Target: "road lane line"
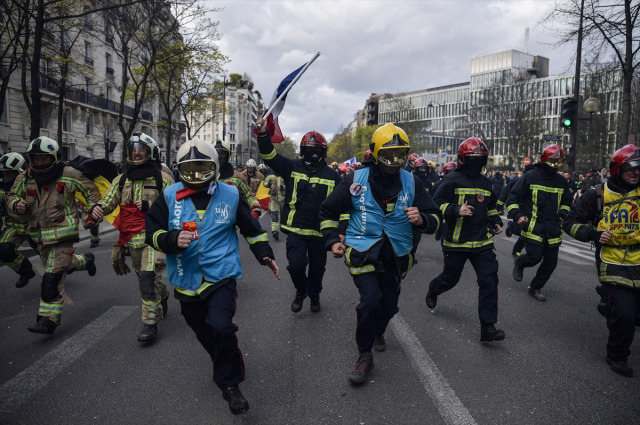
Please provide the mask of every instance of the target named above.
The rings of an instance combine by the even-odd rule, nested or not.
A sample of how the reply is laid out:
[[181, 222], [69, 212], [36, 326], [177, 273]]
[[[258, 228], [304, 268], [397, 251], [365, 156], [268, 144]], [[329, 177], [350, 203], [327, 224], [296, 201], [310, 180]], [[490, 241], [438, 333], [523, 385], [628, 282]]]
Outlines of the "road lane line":
[[407, 323], [403, 319], [400, 314], [396, 314], [390, 323], [393, 331], [409, 358], [414, 368], [417, 372], [426, 391], [431, 397], [439, 412], [447, 424], [452, 425], [476, 425], [475, 421], [469, 412], [464, 406], [439, 370]]
[[139, 308], [135, 306], [114, 306], [106, 312], [38, 360], [0, 387], [0, 412], [8, 413], [14, 410], [33, 396], [50, 382], [62, 371], [81, 356], [90, 348], [98, 342], [135, 311]]

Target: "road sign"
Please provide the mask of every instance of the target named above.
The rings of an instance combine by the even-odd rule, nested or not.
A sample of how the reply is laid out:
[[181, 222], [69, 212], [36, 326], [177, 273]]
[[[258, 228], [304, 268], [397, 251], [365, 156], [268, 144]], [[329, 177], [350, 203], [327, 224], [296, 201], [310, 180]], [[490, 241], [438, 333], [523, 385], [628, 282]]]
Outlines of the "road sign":
[[563, 140], [563, 136], [559, 135], [549, 135], [545, 134], [543, 135], [542, 136], [542, 140], [545, 141], [562, 142]]
[[525, 166], [530, 165], [530, 158], [526, 157], [525, 159], [524, 157], [524, 164]]
[[442, 150], [441, 152], [441, 156], [444, 157], [448, 156], [447, 155], [447, 151], [446, 150]]

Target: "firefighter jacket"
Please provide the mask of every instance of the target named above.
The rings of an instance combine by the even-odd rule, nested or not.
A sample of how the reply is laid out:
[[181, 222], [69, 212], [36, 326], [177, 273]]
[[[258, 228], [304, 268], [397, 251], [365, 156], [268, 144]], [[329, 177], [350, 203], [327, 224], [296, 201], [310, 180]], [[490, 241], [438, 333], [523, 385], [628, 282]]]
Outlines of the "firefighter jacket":
[[[479, 251], [493, 248], [493, 228], [496, 224], [502, 226], [502, 222], [496, 210], [497, 197], [492, 190], [492, 185], [488, 178], [480, 174], [471, 178], [464, 169], [456, 169], [444, 177], [434, 196], [434, 200], [439, 206], [445, 221], [448, 223], [446, 233], [442, 243], [443, 251]], [[473, 215], [466, 217], [459, 216], [459, 208], [466, 203], [474, 208]]]
[[429, 172], [427, 176], [427, 178], [430, 183], [430, 185], [428, 185], [428, 183], [423, 181], [425, 187], [429, 192], [429, 194], [433, 197], [434, 193], [435, 193], [434, 189], [436, 184], [437, 183], [441, 180], [440, 176], [435, 169], [434, 171]]
[[518, 181], [509, 193], [506, 203], [506, 207], [509, 218], [517, 222], [520, 217], [525, 216], [530, 220], [522, 225], [521, 237], [527, 241], [540, 245], [544, 245], [545, 241], [552, 246], [561, 244], [562, 238], [561, 219], [568, 214], [573, 199], [568, 183], [565, 178], [554, 170], [547, 170], [539, 163], [536, 168], [524, 174]]
[[284, 234], [295, 233], [305, 238], [322, 238], [319, 214], [321, 204], [329, 196], [341, 179], [335, 171], [322, 160], [316, 168], [306, 166], [303, 159], [290, 159], [276, 153], [268, 133], [261, 133], [258, 137], [259, 148], [264, 162], [285, 180], [285, 204], [282, 212], [281, 227]]
[[8, 205], [9, 196], [14, 182], [8, 182], [6, 183], [0, 179], [0, 230], [2, 229], [3, 223], [8, 228], [12, 228], [19, 234], [24, 235], [28, 235], [27, 227], [27, 223], [24, 218], [11, 210]]
[[[639, 214], [640, 188], [617, 184], [617, 179], [611, 179], [606, 183], [587, 190], [578, 198], [563, 222], [564, 231], [576, 239], [583, 242], [594, 242], [596, 247], [595, 255], [597, 263], [600, 282], [605, 283], [625, 285], [634, 288], [640, 287], [640, 282], [637, 271], [629, 272], [631, 268], [640, 266], [640, 218]], [[612, 236], [606, 244], [601, 245], [599, 241], [601, 234], [608, 229]]]
[[252, 192], [248, 185], [246, 180], [242, 174], [232, 168], [230, 164], [226, 164], [225, 166], [221, 167], [220, 174], [218, 181], [229, 185], [235, 185], [239, 193], [243, 195], [250, 206], [252, 211], [262, 212], [259, 202], [256, 197], [255, 192]]
[[[281, 203], [284, 202], [286, 192], [286, 188], [284, 184], [284, 180], [282, 177], [272, 174], [267, 176], [263, 183], [264, 187], [269, 188], [269, 193], [272, 199], [275, 199], [276, 201]], [[271, 187], [272, 184], [276, 186], [273, 190]]]
[[60, 176], [46, 184], [39, 185], [29, 171], [21, 174], [15, 180], [9, 199], [9, 207], [14, 213], [18, 202], [25, 200], [27, 204], [27, 211], [23, 216], [29, 224], [27, 230], [31, 239], [39, 245], [52, 246], [64, 241], [79, 242], [79, 222], [78, 203], [75, 196], [75, 192], [80, 192], [85, 199], [93, 205], [99, 201], [101, 196], [96, 184], [74, 168], [65, 166]]
[[[182, 254], [186, 256], [191, 267], [182, 267], [184, 279], [170, 279], [173, 285], [179, 284], [181, 288], [175, 287], [175, 297], [182, 301], [192, 301], [204, 299], [211, 293], [231, 280], [241, 276], [236, 226], [244, 237], [256, 259], [262, 264], [265, 257], [276, 259], [269, 245], [267, 235], [253, 216], [245, 197], [240, 195], [235, 189], [231, 191], [229, 185], [218, 183], [212, 196], [205, 189], [182, 199], [179, 191], [183, 186], [179, 183], [168, 188], [165, 194], [156, 200], [146, 215], [146, 243], [167, 254], [167, 263], [171, 274], [178, 274], [178, 260]], [[184, 229], [198, 232], [198, 239], [203, 231], [203, 240], [194, 240], [187, 249], [182, 249], [177, 246], [178, 235]], [[214, 262], [215, 258], [223, 258], [224, 261]], [[193, 264], [199, 264], [205, 268], [194, 267]], [[227, 206], [216, 206], [223, 203]]]
[[515, 177], [509, 181], [506, 186], [501, 192], [498, 198], [497, 204], [496, 205], [496, 209], [499, 211], [504, 211], [504, 205], [510, 192], [517, 182], [520, 177]]
[[256, 170], [253, 176], [249, 176], [247, 170], [246, 170], [241, 173], [245, 180], [247, 181], [253, 195], [255, 196], [260, 184], [264, 181], [265, 178], [262, 173]]
[[[443, 218], [436, 204], [426, 190], [422, 189], [420, 181], [417, 176], [403, 170], [397, 174], [384, 176], [377, 166], [370, 162], [364, 162], [363, 167], [345, 178], [322, 204], [320, 211], [321, 225], [327, 251], [340, 240], [340, 234], [344, 234], [342, 223], [348, 223], [346, 230], [346, 242], [362, 238], [366, 243], [356, 243], [348, 247], [345, 260], [351, 274], [356, 275], [384, 270], [382, 264], [378, 259], [382, 250], [393, 249], [397, 259], [397, 275], [403, 278], [412, 266], [415, 250], [412, 241], [414, 228], [417, 232], [433, 234], [438, 231]], [[410, 225], [403, 210], [409, 205], [418, 208], [423, 220], [423, 225], [419, 227]], [[354, 227], [356, 222], [362, 224], [364, 219], [366, 226]], [[388, 232], [394, 232], [391, 240]], [[406, 242], [404, 248], [402, 240]]]
[[413, 173], [418, 179], [422, 184], [422, 185], [426, 190], [428, 192], [432, 195], [433, 188], [435, 184], [435, 183], [430, 180], [427, 175], [423, 174], [419, 174]]
[[[125, 204], [131, 204], [141, 200], [143, 204], [142, 211], [147, 212], [150, 207], [162, 193], [157, 189], [163, 189], [174, 183], [172, 175], [161, 170], [162, 184], [158, 185], [154, 176], [138, 180], [130, 180], [127, 178], [120, 191], [120, 180], [123, 175], [117, 176], [113, 181], [110, 187], [103, 198], [99, 203], [102, 207], [104, 211], [104, 215], [109, 215], [119, 206]], [[146, 246], [145, 239], [145, 228], [129, 239], [128, 244], [133, 248], [141, 248]]]

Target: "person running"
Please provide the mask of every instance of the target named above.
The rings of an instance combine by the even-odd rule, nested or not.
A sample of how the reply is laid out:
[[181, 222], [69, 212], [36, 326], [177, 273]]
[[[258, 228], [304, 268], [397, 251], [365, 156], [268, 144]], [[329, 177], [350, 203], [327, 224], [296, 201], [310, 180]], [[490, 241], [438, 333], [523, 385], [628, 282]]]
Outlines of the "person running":
[[269, 209], [271, 216], [271, 229], [273, 238], [277, 241], [279, 240], [280, 222], [282, 215], [282, 211], [285, 204], [286, 190], [284, 183], [284, 179], [280, 176], [274, 173], [267, 176], [267, 177], [263, 183], [264, 187], [269, 188], [270, 200], [269, 205]]

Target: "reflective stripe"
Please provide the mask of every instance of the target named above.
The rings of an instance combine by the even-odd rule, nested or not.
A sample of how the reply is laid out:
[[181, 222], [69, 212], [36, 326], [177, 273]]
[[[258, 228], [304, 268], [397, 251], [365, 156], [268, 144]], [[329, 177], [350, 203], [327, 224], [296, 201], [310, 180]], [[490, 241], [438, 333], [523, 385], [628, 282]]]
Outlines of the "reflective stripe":
[[301, 235], [314, 236], [322, 237], [321, 233], [317, 231], [309, 229], [301, 229], [281, 224], [281, 228]]
[[443, 245], [448, 247], [455, 248], [476, 248], [483, 247], [489, 245], [493, 243], [493, 237], [487, 240], [479, 241], [471, 241], [463, 243], [458, 243], [450, 242], [444, 239]]
[[507, 206], [507, 211], [509, 212], [513, 209], [520, 209], [520, 206], [517, 204], [509, 204], [511, 205]]
[[388, 212], [392, 212], [395, 208], [395, 203], [389, 203], [388, 205], [387, 203], [386, 210]]
[[558, 237], [558, 238], [549, 239], [548, 241], [549, 245], [560, 244], [562, 243], [562, 237]]
[[199, 287], [195, 290], [187, 289], [183, 289], [176, 287], [174, 287], [175, 290], [180, 293], [184, 295], [191, 296], [196, 296], [200, 294], [205, 290], [211, 286], [213, 286], [213, 283], [207, 282], [203, 282], [200, 287]]
[[274, 148], [272, 152], [268, 154], [261, 154], [261, 157], [266, 160], [269, 160], [275, 158], [276, 154], [277, 154], [275, 148]]
[[497, 210], [493, 209], [494, 210], [489, 210], [488, 212], [488, 216], [491, 216], [498, 215], [498, 214]]
[[457, 188], [453, 191], [455, 195], [473, 195], [482, 194], [490, 197], [493, 193], [490, 191], [478, 188]]
[[148, 259], [146, 271], [154, 271], [155, 261], [155, 251], [150, 245], [148, 248]]
[[74, 255], [78, 262], [78, 265], [77, 270], [80, 271], [85, 270], [86, 264], [86, 259], [84, 255]]
[[[462, 228], [462, 226], [464, 218], [459, 216], [456, 220], [456, 222], [453, 234], [453, 241], [454, 243], [458, 243], [460, 236]], [[458, 196], [458, 205], [462, 205], [464, 204], [464, 200], [466, 193], [459, 193]], [[461, 190], [465, 190], [463, 189], [456, 189], [456, 191]]]
[[504, 202], [500, 200], [497, 201], [497, 206], [501, 206], [504, 205]]
[[336, 221], [326, 220], [321, 222], [321, 227], [320, 225], [321, 230], [327, 229], [330, 228], [337, 228], [339, 224], [340, 223]]
[[348, 267], [350, 274], [354, 275], [358, 275], [376, 271], [375, 270], [375, 267], [372, 265], [365, 265], [367, 266], [359, 267]]
[[249, 245], [252, 245], [258, 242], [268, 242], [268, 237], [266, 232], [251, 238], [245, 238]]
[[544, 242], [543, 241], [542, 237], [536, 236], [535, 234], [524, 231], [522, 231], [521, 234], [521, 236], [540, 242]]
[[445, 203], [440, 206], [440, 209], [443, 215], [446, 213], [446, 209], [449, 207], [450, 203]]
[[558, 188], [548, 187], [540, 185], [530, 185], [530, 188], [534, 190], [539, 190], [550, 193], [558, 193], [563, 194], [564, 192], [564, 188]]
[[563, 210], [570, 211], [570, 207], [565, 205], [561, 205], [563, 206], [560, 206], [560, 210]]
[[39, 312], [42, 313], [46, 313], [61, 314], [62, 309], [63, 305], [61, 304], [56, 304], [46, 303], [42, 301], [40, 303]]
[[163, 234], [168, 233], [168, 231], [164, 230], [157, 230], [153, 235], [153, 244], [155, 248], [161, 251], [160, 247], [158, 246], [158, 242], [157, 240], [159, 236]]
[[430, 215], [436, 219], [437, 223], [437, 226], [434, 232], [435, 233], [439, 231], [441, 223], [439, 217], [437, 215], [433, 214]]
[[350, 218], [350, 214], [341, 214], [340, 217], [340, 221], [345, 220], [349, 220]]
[[573, 224], [571, 228], [569, 234], [573, 237], [575, 238], [576, 236], [576, 234], [579, 229], [579, 228], [583, 226], [582, 224]]

